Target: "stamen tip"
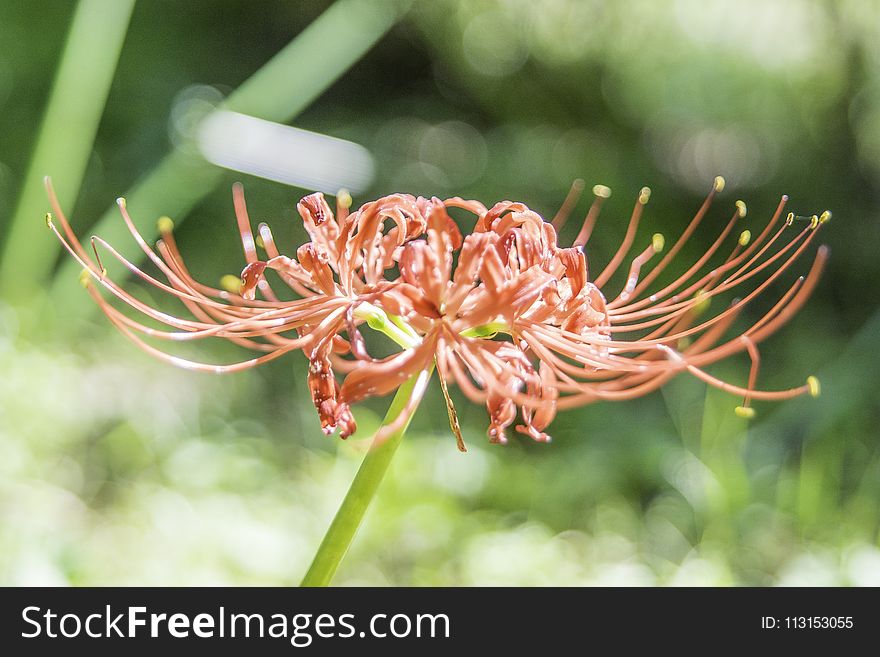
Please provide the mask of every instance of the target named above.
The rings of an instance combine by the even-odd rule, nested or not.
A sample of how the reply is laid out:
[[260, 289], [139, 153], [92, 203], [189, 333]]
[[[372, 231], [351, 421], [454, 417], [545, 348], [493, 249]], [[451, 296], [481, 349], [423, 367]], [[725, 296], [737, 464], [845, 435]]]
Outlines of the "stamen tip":
[[831, 220], [832, 214], [830, 211], [826, 210], [818, 216], [818, 224], [822, 224], [826, 223]]
[[45, 215], [45, 220], [47, 227], [51, 228], [52, 226], [53, 218], [51, 212], [47, 212]]
[[725, 184], [725, 179], [721, 176], [715, 176], [713, 183], [713, 188], [715, 192], [720, 192], [724, 190]]
[[347, 209], [350, 208], [353, 202], [351, 195], [347, 189], [341, 188], [337, 193], [337, 201], [340, 206]]
[[665, 243], [665, 239], [663, 235], [659, 233], [655, 233], [652, 237], [652, 246], [656, 254], [664, 250]]
[[572, 181], [571, 188], [578, 192], [583, 190], [586, 184], [583, 178], [577, 178]]
[[750, 230], [744, 230], [741, 234], [738, 241], [739, 245], [745, 247], [749, 243], [751, 238], [751, 234]]
[[220, 281], [220, 285], [222, 289], [232, 294], [239, 294], [240, 288], [242, 282], [239, 277], [231, 274], [226, 274], [221, 277]]
[[703, 314], [711, 305], [711, 295], [707, 294], [703, 288], [697, 291], [694, 297], [695, 301], [693, 307], [693, 311], [696, 316]]
[[611, 189], [604, 185], [598, 184], [593, 187], [593, 194], [598, 197], [605, 199], [609, 198], [611, 195]]
[[257, 234], [254, 241], [256, 245], [256, 246], [262, 249], [265, 249], [265, 244], [261, 234]]
[[123, 197], [118, 197], [116, 200], [117, 205], [122, 209], [125, 209], [127, 206], [127, 202], [125, 198]]
[[806, 383], [809, 389], [809, 394], [814, 398], [818, 397], [821, 393], [821, 387], [819, 379], [815, 376], [809, 376]]
[[789, 212], [786, 218], [785, 222], [787, 226], [791, 226], [794, 222], [795, 216], [793, 212]]
[[745, 202], [741, 200], [736, 200], [735, 204], [739, 218], [744, 218], [747, 213], [747, 208]]
[[651, 193], [651, 189], [645, 185], [640, 191], [638, 199], [638, 202], [643, 205], [647, 204], [650, 198]]
[[166, 216], [161, 216], [157, 221], [157, 226], [158, 230], [161, 235], [166, 235], [172, 232], [174, 228], [174, 222], [170, 217]]
[[746, 419], [751, 419], [755, 417], [755, 411], [753, 408], [744, 406], [737, 406], [734, 410], [735, 414], [739, 417]]
[[87, 269], [83, 269], [79, 276], [79, 282], [82, 287], [86, 288], [90, 285], [91, 279], [91, 272]]

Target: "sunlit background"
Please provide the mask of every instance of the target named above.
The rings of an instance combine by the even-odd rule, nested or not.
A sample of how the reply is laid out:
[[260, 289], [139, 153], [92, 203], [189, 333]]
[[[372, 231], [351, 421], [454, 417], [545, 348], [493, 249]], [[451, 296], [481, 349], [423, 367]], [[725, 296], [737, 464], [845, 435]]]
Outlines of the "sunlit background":
[[[291, 584], [299, 581], [349, 483], [388, 400], [373, 400], [355, 409], [361, 431], [347, 442], [322, 436], [305, 384], [307, 361], [298, 354], [240, 374], [218, 377], [185, 372], [149, 359], [101, 320], [42, 221], [48, 204], [39, 181], [50, 173], [78, 232], [103, 234], [130, 256], [137, 252], [112, 207], [123, 194], [136, 221], [151, 237], [158, 216], [171, 215], [192, 272], [209, 284], [242, 268], [229, 187], [242, 180], [254, 221], [268, 221], [288, 253], [306, 238], [294, 207], [300, 196], [327, 185], [352, 187], [356, 203], [392, 192], [521, 201], [551, 217], [576, 177], [614, 190], [588, 248], [591, 264], [608, 262], [623, 234], [632, 203], [643, 184], [653, 189], [640, 239], [660, 230], [671, 239], [685, 226], [718, 173], [728, 186], [686, 255], [710, 244], [740, 197], [750, 206], [745, 227], [761, 227], [784, 192], [796, 214], [835, 213], [822, 239], [831, 246], [831, 265], [806, 309], [762, 347], [762, 388], [799, 386], [812, 373], [822, 380], [822, 397], [759, 405], [749, 426], [732, 412], [739, 400], [684, 376], [640, 401], [590, 406], [561, 414], [552, 426], [553, 444], [540, 446], [517, 434], [506, 448], [487, 444], [485, 413], [454, 392], [470, 452], [458, 453], [434, 382], [336, 581], [348, 585], [679, 585], [880, 585], [880, 238], [880, 6], [870, 1], [641, 1], [511, 0], [406, 2], [158, 1], [97, 0], [25, 3], [2, 0], [0, 10], [0, 582], [7, 584]], [[248, 117], [299, 129], [275, 133], [255, 158]], [[201, 343], [188, 354], [217, 363], [241, 356], [225, 344]], [[325, 134], [334, 157], [309, 167], [307, 141]], [[749, 359], [715, 365], [713, 373], [743, 383]], [[810, 262], [805, 258], [774, 288], [777, 296]], [[219, 108], [231, 123], [204, 123]]]

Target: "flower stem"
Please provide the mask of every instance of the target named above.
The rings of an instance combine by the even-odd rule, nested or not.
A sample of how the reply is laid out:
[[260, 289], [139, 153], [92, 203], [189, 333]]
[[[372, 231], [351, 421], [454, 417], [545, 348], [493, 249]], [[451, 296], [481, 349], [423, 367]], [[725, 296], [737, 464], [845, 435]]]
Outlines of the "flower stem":
[[329, 585], [348, 549], [369, 505], [377, 490], [402, 439], [422, 395], [433, 368], [413, 376], [399, 388], [384, 418], [383, 427], [390, 425], [403, 413], [408, 414], [401, 426], [385, 436], [380, 428], [327, 532], [311, 564], [302, 581], [301, 586], [316, 587]]

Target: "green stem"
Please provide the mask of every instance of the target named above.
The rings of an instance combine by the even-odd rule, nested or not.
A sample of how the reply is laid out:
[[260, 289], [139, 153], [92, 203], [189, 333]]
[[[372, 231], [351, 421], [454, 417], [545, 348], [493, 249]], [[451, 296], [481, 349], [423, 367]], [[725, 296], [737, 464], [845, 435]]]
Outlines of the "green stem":
[[[352, 541], [402, 439], [414, 412], [413, 407], [403, 427], [380, 440], [375, 438], [361, 465], [312, 562], [300, 585], [308, 587], [328, 586], [333, 578]], [[383, 426], [390, 424], [402, 413], [413, 394], [420, 395], [423, 391], [416, 390], [419, 380], [424, 376], [430, 376], [433, 368], [411, 378], [399, 388], [385, 416]]]

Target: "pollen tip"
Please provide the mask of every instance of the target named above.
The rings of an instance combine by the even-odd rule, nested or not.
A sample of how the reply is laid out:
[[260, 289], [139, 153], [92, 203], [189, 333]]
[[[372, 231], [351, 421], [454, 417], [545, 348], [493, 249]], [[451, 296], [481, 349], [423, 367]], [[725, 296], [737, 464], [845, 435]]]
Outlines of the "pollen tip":
[[220, 284], [221, 288], [230, 293], [235, 294], [239, 294], [241, 282], [240, 277], [230, 274], [225, 274], [220, 279]]
[[125, 198], [123, 197], [118, 197], [116, 200], [117, 205], [122, 209], [125, 209], [127, 206], [127, 202]]
[[350, 193], [347, 189], [341, 188], [337, 193], [337, 201], [341, 207], [343, 207], [347, 209], [351, 207], [353, 200]]
[[786, 218], [786, 225], [789, 226], [793, 225], [795, 217], [794, 213], [793, 212], [789, 212]]
[[747, 208], [745, 202], [741, 200], [736, 200], [735, 204], [739, 218], [744, 218], [747, 213]]
[[715, 176], [713, 183], [713, 188], [715, 192], [720, 192], [724, 190], [725, 184], [725, 179], [721, 176]]
[[832, 216], [832, 212], [826, 210], [820, 214], [818, 218], [818, 224], [822, 224], [826, 223], [831, 220]]
[[755, 417], [755, 411], [753, 408], [744, 406], [737, 406], [734, 410], [735, 414], [739, 417], [746, 419], [751, 419]]
[[655, 233], [652, 237], [652, 246], [656, 254], [660, 252], [664, 249], [665, 244], [665, 240], [664, 236], [660, 233]]
[[738, 241], [739, 245], [745, 247], [750, 242], [751, 236], [751, 232], [747, 229], [742, 232], [740, 236]]
[[711, 297], [702, 288], [697, 291], [694, 297], [695, 301], [693, 306], [693, 310], [696, 315], [699, 315], [705, 312], [711, 304]]
[[815, 376], [809, 376], [806, 382], [809, 389], [809, 394], [814, 398], [818, 397], [821, 393], [821, 387], [819, 379]]
[[161, 235], [166, 235], [172, 232], [174, 228], [174, 222], [170, 217], [166, 216], [161, 216], [157, 221], [157, 226], [158, 230]]
[[638, 202], [643, 205], [647, 204], [650, 198], [651, 194], [651, 189], [645, 185], [640, 191], [638, 199]]
[[593, 194], [598, 197], [605, 199], [609, 198], [611, 195], [611, 189], [604, 185], [598, 184], [593, 187]]

